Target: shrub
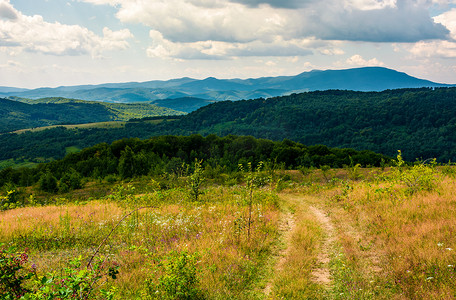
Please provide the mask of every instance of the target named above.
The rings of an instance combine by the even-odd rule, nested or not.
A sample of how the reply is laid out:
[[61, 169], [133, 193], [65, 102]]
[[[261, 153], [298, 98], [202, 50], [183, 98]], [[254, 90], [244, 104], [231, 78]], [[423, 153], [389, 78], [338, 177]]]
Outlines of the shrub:
[[[13, 247], [7, 248], [0, 244], [0, 299], [4, 300], [21, 299], [32, 299], [36, 300], [53, 299], [87, 299], [98, 298], [93, 294], [97, 282], [106, 277], [116, 279], [118, 272], [118, 264], [109, 265], [105, 262], [104, 258], [100, 258], [90, 266], [83, 266], [81, 256], [70, 261], [68, 266], [63, 270], [42, 276], [37, 275], [36, 266], [26, 267], [28, 260], [28, 255], [26, 251], [19, 251]], [[100, 290], [98, 295], [104, 299], [112, 299], [115, 293], [112, 291]]]
[[201, 166], [201, 161], [195, 160], [194, 166], [195, 170], [194, 170], [193, 174], [188, 177], [188, 185], [190, 192], [190, 196], [193, 201], [197, 202], [199, 200], [199, 196], [204, 193], [201, 189], [201, 185], [203, 184], [204, 180], [203, 170]]
[[0, 245], [0, 299], [17, 299], [23, 296], [29, 291], [23, 286], [25, 281], [31, 278], [34, 274], [31, 270], [27, 270], [24, 266], [28, 259], [28, 254], [24, 251], [15, 251], [14, 247], [6, 248], [2, 245]]
[[48, 171], [40, 177], [39, 181], [39, 185], [40, 189], [46, 192], [54, 193], [57, 192], [58, 188], [57, 180], [55, 176], [54, 176]]
[[158, 279], [157, 283], [155, 278], [151, 278], [146, 281], [146, 288], [143, 296], [147, 299], [174, 299], [178, 300], [193, 299], [204, 299], [203, 293], [201, 291], [198, 286], [197, 269], [197, 265], [198, 255], [189, 253], [185, 251], [180, 252], [176, 251], [171, 251], [166, 260], [158, 265], [162, 274]]
[[12, 190], [8, 190], [6, 195], [4, 196], [0, 196], [0, 211], [3, 210], [13, 209], [21, 205], [18, 199], [17, 200], [18, 191], [14, 189]]
[[436, 166], [436, 159], [433, 159], [427, 162], [417, 161], [412, 167], [408, 167], [402, 158], [401, 150], [398, 150], [397, 160], [395, 162], [395, 166], [393, 170], [393, 175], [395, 179], [405, 184], [409, 193], [412, 194], [421, 190], [425, 190], [430, 191], [435, 187], [437, 178], [436, 177], [437, 174], [435, 166]]
[[65, 173], [62, 177], [59, 182], [59, 191], [62, 192], [68, 192], [69, 190], [73, 190], [82, 188], [82, 178], [80, 174], [76, 171], [73, 169], [69, 170], [71, 171]]

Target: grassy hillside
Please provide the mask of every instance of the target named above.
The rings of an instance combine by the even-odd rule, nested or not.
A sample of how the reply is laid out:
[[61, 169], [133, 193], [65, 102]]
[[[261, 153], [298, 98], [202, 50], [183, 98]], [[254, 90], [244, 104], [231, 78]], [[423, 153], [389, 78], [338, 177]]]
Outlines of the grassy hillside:
[[112, 121], [126, 121], [133, 118], [139, 118], [168, 115], [180, 115], [184, 113], [147, 103], [123, 104], [103, 103], [61, 98], [45, 98], [37, 100], [14, 98], [16, 101], [5, 99], [0, 99], [0, 105], [2, 109], [0, 112], [0, 133], [5, 132], [10, 132], [21, 129], [63, 124], [77, 124], [101, 122]]
[[[85, 188], [53, 196], [31, 188], [21, 192], [29, 199], [25, 206], [0, 212], [0, 270], [11, 277], [0, 277], [0, 297], [42, 296], [48, 298], [55, 294], [64, 299], [73, 299], [75, 294], [84, 299], [355, 299], [452, 299], [456, 293], [455, 280], [456, 218], [454, 190], [456, 183], [454, 166], [437, 168], [433, 165], [404, 166], [399, 156], [394, 165], [384, 170], [359, 168], [306, 170], [302, 172], [288, 171], [278, 168], [269, 169], [247, 168], [236, 175], [224, 174], [237, 180], [225, 185], [217, 184], [196, 166], [189, 174], [137, 178], [129, 182], [85, 181]], [[2, 196], [1, 201], [11, 201], [19, 192], [11, 190]], [[5, 278], [17, 278], [13, 285]], [[195, 185], [200, 196], [195, 201]]]

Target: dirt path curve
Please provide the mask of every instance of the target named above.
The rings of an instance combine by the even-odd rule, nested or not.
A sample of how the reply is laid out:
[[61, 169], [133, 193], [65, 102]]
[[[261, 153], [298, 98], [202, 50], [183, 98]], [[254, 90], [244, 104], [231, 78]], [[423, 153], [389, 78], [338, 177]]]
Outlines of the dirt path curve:
[[[289, 197], [284, 197], [287, 202], [286, 206], [301, 210], [308, 211], [313, 217], [323, 232], [323, 239], [320, 243], [319, 252], [317, 257], [317, 261], [313, 268], [312, 272], [306, 276], [311, 276], [310, 280], [320, 285], [329, 286], [331, 282], [331, 277], [329, 265], [331, 254], [333, 250], [336, 239], [336, 231], [331, 220], [323, 210], [313, 206], [311, 201], [304, 196], [293, 196]], [[290, 211], [283, 213], [279, 227], [279, 231], [282, 238], [283, 248], [277, 254], [277, 261], [272, 269], [274, 274], [279, 274], [283, 269], [289, 258], [291, 249], [300, 245], [293, 245], [293, 236], [300, 220], [295, 219], [301, 214], [295, 214]], [[271, 295], [275, 276], [271, 277], [263, 291], [267, 299]]]
[[[283, 266], [287, 259], [289, 252], [292, 234], [295, 227], [295, 220], [294, 215], [290, 212], [286, 212], [279, 225], [279, 232], [283, 239], [285, 246], [278, 254], [279, 258], [274, 268], [275, 271], [279, 271], [283, 269]], [[264, 295], [269, 296], [272, 290], [273, 284], [273, 277], [267, 284], [264, 290]]]
[[[275, 264], [271, 267], [272, 271], [271, 277], [264, 288], [265, 299], [271, 299], [277, 295], [301, 295], [315, 295], [318, 299], [323, 294], [333, 292], [333, 288], [340, 284], [342, 270], [331, 268], [331, 262], [349, 261], [354, 263], [350, 265], [351, 275], [366, 286], [375, 283], [382, 271], [383, 253], [373, 246], [373, 242], [362, 228], [358, 228], [351, 215], [345, 212], [338, 207], [325, 207], [324, 197], [319, 195], [283, 194], [282, 198], [285, 212], [282, 213], [279, 230], [283, 246], [275, 253]], [[291, 290], [285, 286], [293, 286]], [[351, 255], [348, 259], [345, 255]]]
[[322, 243], [318, 257], [317, 268], [312, 271], [313, 280], [317, 283], [325, 285], [329, 285], [331, 282], [330, 270], [329, 266], [331, 249], [333, 249], [336, 237], [335, 229], [329, 217], [320, 209], [313, 206], [309, 206], [309, 210], [314, 214], [318, 221], [321, 225], [324, 232], [325, 237], [322, 242]]

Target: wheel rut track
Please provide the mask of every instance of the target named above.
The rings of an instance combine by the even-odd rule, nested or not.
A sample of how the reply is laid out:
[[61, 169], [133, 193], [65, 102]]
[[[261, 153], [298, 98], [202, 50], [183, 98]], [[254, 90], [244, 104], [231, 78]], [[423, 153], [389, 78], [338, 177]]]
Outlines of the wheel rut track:
[[330, 285], [331, 281], [330, 269], [329, 267], [331, 252], [334, 247], [334, 245], [336, 238], [336, 234], [334, 226], [331, 222], [330, 218], [320, 209], [313, 206], [309, 206], [309, 210], [313, 213], [317, 220], [321, 225], [324, 232], [325, 237], [322, 241], [319, 254], [317, 258], [317, 268], [312, 271], [313, 280], [317, 283], [325, 285]]
[[[292, 234], [295, 227], [295, 220], [294, 215], [290, 212], [286, 212], [279, 225], [279, 231], [283, 239], [285, 246], [278, 254], [279, 258], [274, 268], [275, 272], [282, 270], [285, 263], [289, 254]], [[268, 296], [270, 295], [273, 287], [273, 278], [267, 284], [264, 290], [265, 295]]]

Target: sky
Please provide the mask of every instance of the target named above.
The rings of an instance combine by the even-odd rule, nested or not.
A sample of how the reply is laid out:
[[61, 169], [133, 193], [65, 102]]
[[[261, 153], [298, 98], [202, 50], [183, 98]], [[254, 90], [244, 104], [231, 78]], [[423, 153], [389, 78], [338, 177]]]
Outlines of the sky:
[[368, 66], [381, 66], [397, 70], [416, 77], [443, 83], [456, 83], [456, 0], [32, 0], [0, 0], [0, 86], [31, 88], [115, 82], [162, 80], [185, 77], [202, 79], [208, 77], [225, 78], [254, 78], [268, 76], [294, 75], [311, 70], [343, 69]]

